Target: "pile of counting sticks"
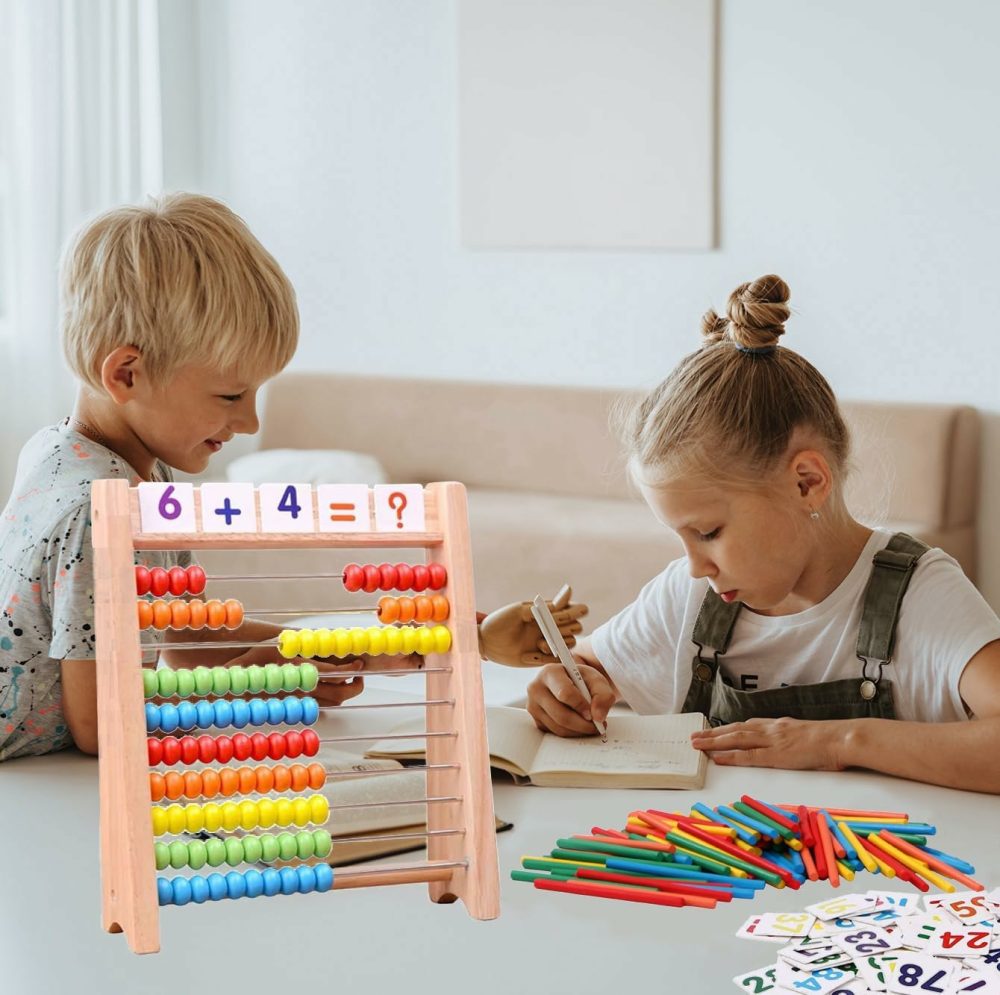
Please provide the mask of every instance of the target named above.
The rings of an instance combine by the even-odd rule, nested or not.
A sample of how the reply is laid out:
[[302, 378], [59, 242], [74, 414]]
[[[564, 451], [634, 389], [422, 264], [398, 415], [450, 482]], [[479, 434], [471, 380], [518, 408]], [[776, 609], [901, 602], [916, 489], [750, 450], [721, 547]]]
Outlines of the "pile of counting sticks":
[[522, 857], [522, 869], [512, 871], [512, 879], [529, 882], [538, 889], [658, 905], [711, 907], [738, 898], [751, 898], [765, 886], [797, 889], [806, 881], [826, 880], [835, 887], [864, 870], [904, 881], [925, 892], [933, 885], [945, 892], [955, 892], [955, 882], [972, 891], [982, 891], [984, 886], [970, 877], [975, 868], [961, 859], [927, 846], [927, 837], [935, 835], [935, 826], [909, 821], [908, 814], [769, 804], [744, 794], [739, 801], [713, 808], [696, 802], [688, 814], [651, 809], [632, 811], [623, 830], [593, 827], [590, 833], [561, 838], [547, 857]]

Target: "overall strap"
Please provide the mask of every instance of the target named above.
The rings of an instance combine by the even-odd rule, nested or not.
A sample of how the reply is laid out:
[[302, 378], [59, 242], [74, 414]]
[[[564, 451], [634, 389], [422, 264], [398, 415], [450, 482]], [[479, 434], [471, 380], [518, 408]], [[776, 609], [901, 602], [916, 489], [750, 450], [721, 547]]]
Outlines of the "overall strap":
[[[692, 679], [681, 712], [700, 712], [707, 717], [711, 715], [713, 687], [720, 663], [719, 656], [728, 649], [736, 619], [742, 606], [740, 602], [726, 603], [710, 587], [704, 598], [692, 631], [692, 639], [698, 648], [692, 662]], [[707, 645], [713, 652], [713, 658], [707, 661], [701, 654]]]
[[872, 661], [885, 665], [891, 660], [897, 621], [902, 600], [918, 560], [930, 547], [926, 544], [904, 533], [895, 533], [885, 548], [874, 554], [872, 571], [865, 592], [856, 655], [865, 663]]
[[701, 648], [708, 645], [719, 655], [724, 654], [728, 649], [736, 619], [743, 605], [738, 600], [727, 604], [713, 589], [709, 588], [702, 603], [692, 631], [692, 640]]

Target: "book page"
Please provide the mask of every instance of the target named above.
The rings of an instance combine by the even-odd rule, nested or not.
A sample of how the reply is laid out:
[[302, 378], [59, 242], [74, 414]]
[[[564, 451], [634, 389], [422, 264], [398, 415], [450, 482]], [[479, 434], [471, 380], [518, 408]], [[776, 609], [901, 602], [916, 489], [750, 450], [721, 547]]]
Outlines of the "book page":
[[329, 778], [322, 791], [332, 806], [326, 828], [334, 837], [362, 835], [380, 830], [426, 823], [426, 804], [422, 801], [410, 801], [426, 798], [426, 778], [423, 770], [409, 771], [401, 769], [397, 773], [341, 778]]
[[612, 775], [651, 774], [691, 776], [697, 775], [703, 754], [690, 745], [690, 733], [703, 727], [703, 716], [698, 713], [690, 713], [650, 716], [612, 713], [608, 721], [608, 742], [603, 744], [599, 736], [571, 740], [545, 733], [529, 774], [533, 775], [545, 772], [580, 772]]
[[[515, 767], [514, 773], [527, 774], [534, 760], [535, 754], [544, 737], [525, 709], [500, 706], [486, 708], [490, 756], [504, 762], [493, 766]], [[373, 744], [365, 754], [369, 757], [400, 757], [411, 759], [424, 757], [426, 740], [416, 736], [411, 739], [381, 740]], [[404, 735], [425, 730], [425, 720], [421, 718], [406, 723], [393, 729], [393, 734]]]

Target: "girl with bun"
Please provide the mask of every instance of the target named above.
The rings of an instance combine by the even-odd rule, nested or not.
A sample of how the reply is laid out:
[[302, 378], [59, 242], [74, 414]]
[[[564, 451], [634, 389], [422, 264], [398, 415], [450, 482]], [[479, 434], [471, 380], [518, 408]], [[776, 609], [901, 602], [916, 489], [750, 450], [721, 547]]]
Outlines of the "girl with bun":
[[650, 581], [632, 604], [578, 643], [574, 651], [593, 699], [588, 705], [560, 666], [543, 667], [529, 687], [528, 710], [540, 728], [564, 736], [590, 735], [618, 699], [641, 713], [702, 711], [712, 725], [691, 740], [720, 764], [832, 770], [860, 766], [935, 784], [1000, 793], [1000, 621], [950, 556], [904, 534], [869, 528], [852, 518], [843, 498], [850, 454], [848, 431], [828, 382], [806, 359], [780, 343], [789, 314], [789, 288], [779, 276], [769, 275], [738, 287], [730, 296], [726, 318], [709, 311], [703, 320], [703, 345], [620, 419], [631, 474], [658, 521], [677, 532], [687, 553]]

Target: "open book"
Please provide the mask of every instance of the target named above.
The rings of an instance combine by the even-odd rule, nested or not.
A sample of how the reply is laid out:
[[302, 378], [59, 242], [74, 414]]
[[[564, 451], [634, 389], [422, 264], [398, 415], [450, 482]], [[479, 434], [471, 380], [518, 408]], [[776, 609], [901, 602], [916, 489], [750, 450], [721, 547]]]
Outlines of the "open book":
[[[367, 759], [358, 755], [334, 749], [324, 743], [314, 759], [327, 769], [327, 780], [321, 792], [330, 801], [330, 816], [324, 828], [332, 835], [332, 848], [325, 861], [332, 866], [342, 866], [426, 848], [425, 772], [408, 769], [395, 759]], [[497, 832], [512, 828], [512, 824], [499, 819], [495, 820]], [[203, 833], [194, 835], [204, 839], [211, 835], [225, 839], [225, 834]], [[288, 862], [278, 860], [269, 866], [281, 867]], [[243, 830], [237, 829], [233, 835], [247, 835]]]
[[[608, 743], [602, 743], [599, 737], [570, 739], [539, 731], [525, 709], [500, 706], [486, 708], [491, 766], [510, 773], [517, 782], [544, 786], [638, 788], [702, 788], [707, 764], [706, 755], [690, 746], [690, 733], [704, 727], [703, 715], [696, 713], [643, 716], [613, 712], [608, 721]], [[365, 755], [371, 758], [390, 758], [404, 761], [425, 759], [425, 739], [382, 740], [374, 744]], [[416, 733], [424, 729], [421, 719], [393, 730], [397, 734]]]

